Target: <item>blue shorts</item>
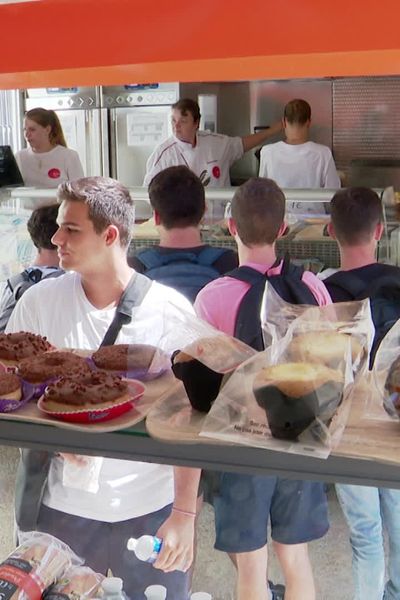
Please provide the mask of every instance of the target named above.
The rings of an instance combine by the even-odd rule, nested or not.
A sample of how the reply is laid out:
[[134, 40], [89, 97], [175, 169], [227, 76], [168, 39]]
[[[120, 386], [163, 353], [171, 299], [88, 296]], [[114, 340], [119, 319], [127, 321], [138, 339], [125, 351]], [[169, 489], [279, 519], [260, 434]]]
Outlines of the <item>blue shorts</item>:
[[114, 576], [121, 577], [124, 582], [124, 590], [130, 600], [145, 600], [144, 590], [150, 585], [157, 584], [164, 585], [168, 590], [167, 600], [188, 600], [191, 583], [192, 568], [185, 573], [178, 571], [174, 571], [167, 573], [155, 568], [149, 563], [139, 561], [133, 552], [127, 550], [127, 542], [130, 537], [138, 537], [143, 534], [154, 534], [170, 514], [172, 504], [156, 512], [122, 522], [110, 523], [87, 519], [61, 512], [42, 505], [40, 510], [37, 530], [51, 534], [67, 543], [79, 556], [85, 559], [85, 563], [97, 572], [105, 574], [110, 567]]
[[296, 544], [305, 543], [320, 538], [325, 535], [329, 528], [327, 501], [323, 483], [317, 482], [292, 480], [273, 477], [257, 476], [235, 473], [221, 473], [218, 492], [214, 498], [216, 537], [215, 548], [224, 552], [233, 553], [249, 552], [263, 547], [267, 542], [267, 532], [269, 519], [271, 524], [271, 536], [273, 540], [282, 544]]

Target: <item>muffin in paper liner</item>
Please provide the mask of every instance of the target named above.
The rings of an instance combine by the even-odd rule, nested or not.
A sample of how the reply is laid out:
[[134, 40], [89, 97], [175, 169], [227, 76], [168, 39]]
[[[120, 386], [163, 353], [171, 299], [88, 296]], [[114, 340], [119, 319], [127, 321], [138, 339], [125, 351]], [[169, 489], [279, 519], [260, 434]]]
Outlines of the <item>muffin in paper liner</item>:
[[26, 405], [29, 401], [33, 400], [35, 396], [35, 392], [32, 386], [28, 383], [22, 380], [21, 381], [21, 388], [22, 396], [20, 400], [15, 400], [3, 398], [0, 398], [0, 413], [7, 413], [15, 411], [21, 408]]

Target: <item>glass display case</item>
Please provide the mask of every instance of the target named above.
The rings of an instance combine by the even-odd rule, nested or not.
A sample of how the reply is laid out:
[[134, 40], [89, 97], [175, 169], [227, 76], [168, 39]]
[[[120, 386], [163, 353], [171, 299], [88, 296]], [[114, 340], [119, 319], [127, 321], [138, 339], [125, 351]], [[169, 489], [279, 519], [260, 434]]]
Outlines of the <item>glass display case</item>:
[[[337, 597], [338, 584], [345, 589], [340, 596], [347, 600], [352, 599], [350, 563], [351, 553], [347, 530], [335, 496], [333, 484], [339, 483], [400, 489], [398, 423], [393, 423], [388, 430], [380, 425], [363, 430], [359, 421], [359, 410], [364, 398], [358, 397], [341, 444], [327, 459], [248, 446], [222, 443], [198, 436], [199, 423], [185, 412], [181, 419], [171, 420], [163, 433], [157, 432], [153, 418], [142, 419], [116, 430], [94, 425], [76, 426], [40, 419], [35, 412], [24, 418], [15, 413], [0, 415], [0, 445], [93, 456], [98, 456], [152, 463], [196, 467], [208, 470], [280, 477], [285, 480], [326, 481], [331, 515], [331, 531], [320, 540], [310, 544], [311, 561], [317, 585], [317, 598], [332, 600]], [[289, 230], [278, 244], [278, 252], [286, 253], [317, 271], [338, 265], [338, 250], [335, 242], [325, 235], [326, 225], [329, 220], [328, 207], [333, 191], [287, 191]], [[0, 224], [3, 234], [0, 239], [1, 281], [30, 263], [35, 253], [26, 231], [26, 222], [33, 209], [55, 199], [55, 190], [32, 190], [22, 189], [1, 189]], [[214, 600], [234, 599], [235, 572], [225, 553], [213, 551], [214, 537], [213, 513], [207, 505], [200, 518], [198, 530], [198, 555], [194, 570], [193, 591], [204, 590], [212, 594]], [[223, 220], [234, 189], [206, 190], [208, 209], [203, 228], [204, 239], [216, 245], [234, 245], [224, 227]], [[157, 243], [156, 229], [144, 221], [151, 215], [146, 190], [133, 187], [132, 193], [138, 205], [137, 220], [144, 223], [136, 225], [131, 252], [143, 245]], [[379, 260], [392, 261], [397, 264], [396, 222], [394, 208], [385, 206], [385, 234], [379, 248]], [[154, 392], [153, 402], [159, 402], [168, 395], [175, 384], [171, 377], [162, 390]], [[271, 558], [270, 579], [282, 581], [282, 573], [275, 558]], [[312, 214], [303, 209], [309, 203], [322, 207]], [[302, 203], [292, 208], [289, 203]]]

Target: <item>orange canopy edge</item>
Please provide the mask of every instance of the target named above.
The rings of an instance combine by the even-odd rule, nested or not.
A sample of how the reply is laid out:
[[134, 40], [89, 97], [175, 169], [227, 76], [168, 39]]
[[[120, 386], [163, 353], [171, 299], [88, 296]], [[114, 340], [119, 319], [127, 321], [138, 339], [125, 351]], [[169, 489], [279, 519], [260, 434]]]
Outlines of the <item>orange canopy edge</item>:
[[257, 0], [203, 1], [177, 0], [173, 3], [157, 0], [147, 4], [132, 0], [40, 0], [36, 2], [0, 5], [3, 51], [0, 56], [0, 88], [11, 88], [105, 84], [116, 84], [124, 82], [234, 80], [400, 74], [400, 38], [398, 31], [400, 4], [397, 0], [383, 0], [380, 4], [369, 0], [326, 0], [322, 4], [317, 0]]

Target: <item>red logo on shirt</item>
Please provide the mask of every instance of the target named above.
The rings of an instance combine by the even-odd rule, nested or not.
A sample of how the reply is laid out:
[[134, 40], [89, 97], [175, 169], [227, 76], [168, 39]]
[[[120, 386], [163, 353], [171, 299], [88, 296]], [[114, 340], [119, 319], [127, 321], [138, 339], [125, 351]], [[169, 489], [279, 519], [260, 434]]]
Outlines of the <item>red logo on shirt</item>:
[[221, 172], [219, 166], [215, 165], [212, 170], [212, 175], [215, 177], [213, 178], [219, 179], [221, 174]]
[[60, 177], [61, 173], [59, 169], [57, 168], [53, 168], [49, 170], [48, 173], [49, 178], [56, 179]]

